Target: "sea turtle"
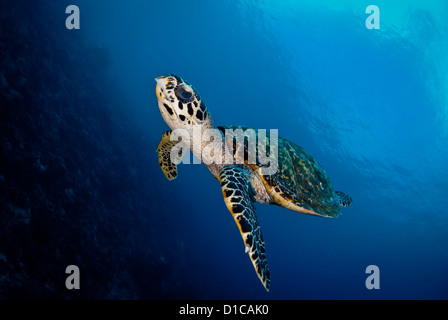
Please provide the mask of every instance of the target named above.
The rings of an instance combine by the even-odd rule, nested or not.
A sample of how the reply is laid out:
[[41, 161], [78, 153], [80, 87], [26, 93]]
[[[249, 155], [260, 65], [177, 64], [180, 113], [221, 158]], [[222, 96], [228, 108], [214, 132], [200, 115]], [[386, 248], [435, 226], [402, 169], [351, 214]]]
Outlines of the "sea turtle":
[[[270, 287], [270, 274], [265, 254], [265, 246], [261, 230], [256, 217], [254, 202], [273, 204], [302, 213], [325, 217], [339, 217], [342, 208], [351, 204], [352, 199], [342, 192], [333, 190], [331, 183], [324, 169], [301, 147], [281, 137], [250, 128], [238, 126], [215, 127], [209, 112], [196, 90], [186, 81], [177, 75], [172, 74], [156, 78], [156, 93], [159, 109], [164, 120], [171, 129], [163, 134], [157, 149], [160, 165], [166, 177], [170, 180], [177, 178], [177, 165], [188, 149], [207, 166], [215, 178], [220, 182], [225, 204], [235, 220], [244, 242], [245, 248], [259, 278], [268, 292]], [[269, 173], [266, 163], [261, 161], [262, 150], [268, 156], [276, 153], [276, 170]], [[236, 136], [228, 133], [237, 131], [246, 133], [247, 143]], [[255, 148], [250, 147], [251, 134], [258, 141]], [[207, 132], [209, 138], [203, 139]], [[260, 142], [263, 134], [264, 144]], [[221, 162], [213, 160], [220, 158]]]

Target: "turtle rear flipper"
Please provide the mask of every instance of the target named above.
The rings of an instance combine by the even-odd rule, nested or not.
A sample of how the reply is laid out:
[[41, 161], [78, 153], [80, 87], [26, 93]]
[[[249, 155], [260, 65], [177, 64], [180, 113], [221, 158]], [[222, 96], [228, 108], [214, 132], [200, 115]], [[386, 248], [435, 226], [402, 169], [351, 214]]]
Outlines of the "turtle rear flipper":
[[228, 209], [231, 213], [238, 226], [244, 242], [246, 250], [258, 276], [267, 291], [269, 291], [270, 283], [270, 274], [265, 254], [265, 249], [264, 240], [255, 213], [255, 207], [253, 203], [253, 188], [247, 175], [247, 171], [237, 167], [228, 165], [222, 168], [220, 172], [220, 181], [225, 203]]
[[172, 133], [171, 129], [163, 134], [158, 146], [157, 149], [159, 161], [159, 164], [163, 172], [168, 179], [169, 180], [174, 180], [177, 176], [177, 165], [183, 157], [183, 151], [185, 146], [180, 146], [175, 150], [172, 148], [183, 142], [176, 141], [172, 141], [170, 138]]
[[340, 191], [335, 191], [336, 195], [338, 196], [339, 200], [341, 206], [345, 207], [349, 206], [352, 202], [352, 198], [348, 195]]

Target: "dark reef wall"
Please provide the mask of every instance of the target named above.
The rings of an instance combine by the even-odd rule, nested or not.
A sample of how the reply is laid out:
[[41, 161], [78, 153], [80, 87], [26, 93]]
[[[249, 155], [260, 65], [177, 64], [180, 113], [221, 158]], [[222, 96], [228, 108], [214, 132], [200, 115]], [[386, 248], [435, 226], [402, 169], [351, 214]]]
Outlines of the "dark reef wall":
[[[0, 1], [0, 272], [0, 299], [68, 299], [163, 298], [180, 297], [191, 288], [178, 274], [185, 271], [178, 261], [182, 260], [182, 239], [164, 239], [170, 227], [169, 219], [163, 216], [163, 206], [168, 200], [151, 182], [157, 157], [155, 151], [159, 138], [136, 132], [126, 115], [125, 100], [119, 96], [119, 89], [107, 76], [107, 67], [111, 63], [106, 49], [85, 44], [78, 33], [65, 30], [64, 14], [67, 4], [63, 1], [6, 1]], [[65, 268], [73, 263], [81, 269], [81, 290], [70, 290], [65, 289]]]

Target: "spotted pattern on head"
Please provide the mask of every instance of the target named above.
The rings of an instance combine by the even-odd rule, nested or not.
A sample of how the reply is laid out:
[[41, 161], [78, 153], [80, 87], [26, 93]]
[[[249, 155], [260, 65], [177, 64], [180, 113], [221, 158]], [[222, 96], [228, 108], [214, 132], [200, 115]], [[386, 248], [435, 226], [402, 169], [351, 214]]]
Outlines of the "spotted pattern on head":
[[164, 86], [158, 93], [157, 97], [172, 119], [176, 118], [180, 120], [183, 125], [191, 125], [202, 124], [209, 117], [207, 109], [204, 102], [201, 100], [200, 96], [194, 87], [180, 77], [174, 74], [171, 74], [167, 76], [163, 76], [158, 78], [164, 80], [158, 84]]

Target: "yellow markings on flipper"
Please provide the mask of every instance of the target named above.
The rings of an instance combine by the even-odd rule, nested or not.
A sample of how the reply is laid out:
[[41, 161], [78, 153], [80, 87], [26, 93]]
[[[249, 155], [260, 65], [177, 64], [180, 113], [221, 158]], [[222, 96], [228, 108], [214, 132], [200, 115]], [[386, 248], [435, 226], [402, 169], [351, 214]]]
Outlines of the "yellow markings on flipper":
[[265, 246], [262, 234], [255, 213], [255, 207], [252, 201], [252, 186], [245, 170], [234, 166], [224, 166], [220, 172], [220, 180], [225, 204], [232, 215], [238, 227], [244, 242], [245, 250], [249, 257], [260, 280], [268, 292], [270, 285], [270, 274], [265, 254]]
[[[183, 148], [180, 148], [178, 153], [171, 154], [172, 148], [180, 142], [176, 141], [170, 141], [171, 131], [168, 131], [163, 134], [161, 139], [157, 148], [159, 164], [164, 174], [168, 180], [174, 180], [177, 176], [177, 164], [183, 156], [182, 152]], [[176, 163], [171, 162], [174, 155]]]

